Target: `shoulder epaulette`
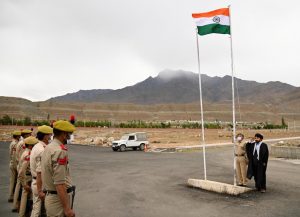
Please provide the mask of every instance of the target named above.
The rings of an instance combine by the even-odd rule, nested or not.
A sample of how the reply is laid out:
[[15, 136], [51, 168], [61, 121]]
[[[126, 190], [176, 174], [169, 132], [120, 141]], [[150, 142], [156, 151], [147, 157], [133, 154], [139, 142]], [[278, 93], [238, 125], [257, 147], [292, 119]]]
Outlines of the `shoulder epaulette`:
[[60, 146], [62, 150], [68, 151], [67, 150], [69, 149], [63, 144], [60, 145]]

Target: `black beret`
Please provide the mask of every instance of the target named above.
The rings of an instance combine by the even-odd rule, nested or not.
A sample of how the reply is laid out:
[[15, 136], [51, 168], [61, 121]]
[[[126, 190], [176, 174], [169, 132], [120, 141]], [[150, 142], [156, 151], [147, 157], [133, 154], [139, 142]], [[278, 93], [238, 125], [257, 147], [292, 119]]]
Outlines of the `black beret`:
[[255, 137], [262, 139], [263, 139], [263, 135], [259, 133], [257, 133], [256, 132]]

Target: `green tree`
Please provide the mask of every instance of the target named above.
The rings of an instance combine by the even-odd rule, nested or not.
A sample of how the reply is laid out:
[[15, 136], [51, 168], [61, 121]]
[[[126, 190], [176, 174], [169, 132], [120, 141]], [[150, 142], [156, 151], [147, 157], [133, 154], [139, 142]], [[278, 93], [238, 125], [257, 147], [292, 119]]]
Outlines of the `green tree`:
[[24, 125], [27, 126], [31, 125], [31, 118], [27, 116], [24, 118]]
[[1, 123], [4, 125], [8, 125], [12, 124], [12, 120], [10, 116], [8, 115], [4, 115], [1, 120]]
[[281, 124], [284, 129], [285, 127], [286, 129], [287, 125], [285, 122], [284, 117], [282, 117], [281, 122], [283, 123]]

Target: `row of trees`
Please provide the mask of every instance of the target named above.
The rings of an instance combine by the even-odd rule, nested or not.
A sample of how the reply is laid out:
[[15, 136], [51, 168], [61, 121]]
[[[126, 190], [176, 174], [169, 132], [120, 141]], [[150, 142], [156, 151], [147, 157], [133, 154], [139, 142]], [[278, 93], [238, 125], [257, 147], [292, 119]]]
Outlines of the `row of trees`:
[[268, 123], [269, 122], [262, 123], [259, 125], [253, 126], [253, 129], [287, 129], [288, 127], [288, 126], [285, 121], [283, 117], [282, 117], [281, 121], [281, 125], [277, 124], [276, 126], [276, 124]]
[[75, 126], [78, 127], [111, 127], [112, 125], [113, 124], [109, 121], [105, 120], [106, 121], [75, 121]]
[[115, 127], [126, 128], [171, 128], [171, 124], [170, 122], [164, 123], [166, 122], [154, 122], [156, 123], [150, 122], [149, 123], [139, 120], [137, 121], [133, 120], [135, 121], [131, 121], [124, 123], [115, 124]]
[[[112, 124], [112, 122], [107, 120], [101, 121], [82, 121], [80, 120], [75, 122], [75, 127], [105, 127], [128, 128], [169, 128], [174, 127], [179, 128], [196, 129], [201, 128], [201, 123], [197, 122], [184, 122], [180, 123], [178, 122], [174, 123], [168, 122], [147, 122], [139, 120], [135, 120], [126, 122], [116, 123]], [[6, 125], [29, 126], [33, 126], [50, 125], [50, 122], [47, 120], [32, 120], [29, 116], [22, 119], [14, 119], [7, 115], [4, 115], [0, 120], [0, 125]], [[280, 125], [273, 124], [267, 122], [254, 125], [249, 128], [256, 129], [283, 129], [288, 128], [283, 117]], [[232, 127], [232, 124], [221, 125], [221, 123], [216, 121], [212, 123], [205, 123], [204, 127], [207, 129], [218, 129]]]
[[[202, 124], [197, 122], [192, 123], [189, 122], [181, 124], [181, 127], [184, 128], [194, 129], [201, 128], [202, 126]], [[204, 128], [209, 129], [221, 129], [222, 127], [220, 123], [216, 122], [217, 123], [204, 123]]]
[[5, 115], [1, 118], [0, 119], [0, 124], [3, 125], [9, 125], [26, 126], [34, 126], [49, 125], [49, 121], [45, 120], [36, 120], [32, 121], [30, 117], [26, 117], [22, 119], [16, 119], [9, 117], [11, 116]]

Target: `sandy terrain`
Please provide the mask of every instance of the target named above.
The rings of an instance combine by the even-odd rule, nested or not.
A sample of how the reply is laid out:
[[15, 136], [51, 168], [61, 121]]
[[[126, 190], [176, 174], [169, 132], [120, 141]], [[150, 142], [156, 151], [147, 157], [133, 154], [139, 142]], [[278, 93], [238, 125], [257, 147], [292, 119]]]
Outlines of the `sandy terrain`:
[[[177, 129], [173, 128], [167, 129], [149, 129], [109, 128], [78, 128], [74, 134], [74, 138], [75, 138], [73, 143], [77, 144], [94, 145], [100, 145], [109, 146], [112, 140], [116, 140], [120, 138], [124, 133], [141, 132], [147, 132], [148, 138], [151, 148], [156, 148], [173, 147], [195, 145], [199, 145], [201, 140], [200, 134], [201, 130], [199, 129]], [[260, 132], [264, 135], [265, 139], [270, 139], [300, 136], [300, 131], [272, 130], [238, 130], [236, 131], [244, 133], [246, 140], [252, 137], [256, 132]], [[212, 143], [216, 143], [231, 142], [231, 132], [228, 130], [223, 130], [211, 129], [209, 130], [205, 130], [205, 138], [207, 144]], [[10, 134], [13, 130], [17, 129], [32, 128], [30, 127], [1, 126], [0, 127], [0, 141], [10, 141]]]

